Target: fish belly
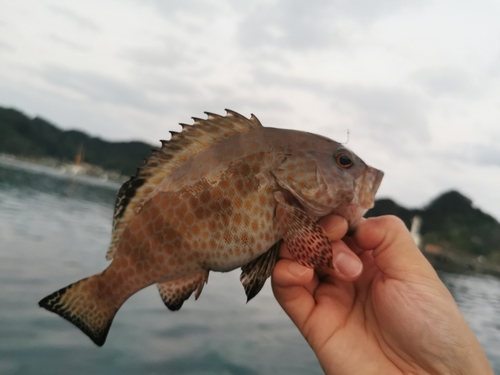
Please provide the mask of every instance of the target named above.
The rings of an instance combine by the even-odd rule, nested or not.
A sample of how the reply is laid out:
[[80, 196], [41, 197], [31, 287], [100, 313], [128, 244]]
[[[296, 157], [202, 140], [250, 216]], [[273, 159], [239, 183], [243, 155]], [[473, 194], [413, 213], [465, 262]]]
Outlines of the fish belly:
[[213, 214], [208, 218], [200, 222], [200, 232], [197, 237], [193, 237], [192, 248], [200, 251], [203, 266], [211, 270], [225, 272], [243, 266], [267, 251], [274, 244], [279, 240], [280, 234], [274, 218], [274, 206], [266, 204], [269, 200], [265, 192], [251, 194], [243, 198], [236, 197], [233, 201], [233, 209], [224, 214]]
[[230, 185], [224, 184], [215, 185], [203, 183], [180, 192], [159, 192], [146, 202], [125, 231], [115, 258], [130, 258], [130, 263], [143, 264], [140, 271], [149, 273], [147, 282], [164, 282], [199, 273], [204, 270], [227, 271], [243, 266], [265, 252], [280, 239], [280, 235], [274, 215], [275, 205], [271, 187], [263, 188], [254, 187], [248, 180], [241, 182], [234, 180]]

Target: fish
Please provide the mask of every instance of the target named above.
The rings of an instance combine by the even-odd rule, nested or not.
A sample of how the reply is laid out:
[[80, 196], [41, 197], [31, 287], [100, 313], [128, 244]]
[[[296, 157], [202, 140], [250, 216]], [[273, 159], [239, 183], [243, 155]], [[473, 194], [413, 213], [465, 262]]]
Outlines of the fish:
[[104, 271], [71, 284], [43, 298], [38, 305], [59, 315], [80, 329], [99, 347], [105, 342], [115, 314], [128, 298], [145, 287], [156, 283], [161, 298], [168, 309], [176, 312], [192, 294], [197, 300], [207, 282], [210, 271], [225, 272], [241, 268], [240, 280], [247, 296], [247, 302], [257, 295], [272, 272], [283, 242], [297, 263], [317, 270], [332, 267], [332, 245], [317, 221], [332, 212], [345, 218], [351, 231], [355, 229], [365, 212], [374, 205], [374, 198], [383, 177], [383, 172], [369, 166], [342, 144], [317, 134], [280, 128], [264, 127], [253, 113], [249, 118], [227, 109], [225, 116], [206, 112], [207, 119], [193, 118], [193, 125], [181, 124], [182, 132], [171, 132], [171, 140], [161, 142], [162, 146], [152, 154], [138, 170], [118, 191], [114, 208], [111, 242], [105, 258], [112, 261]]

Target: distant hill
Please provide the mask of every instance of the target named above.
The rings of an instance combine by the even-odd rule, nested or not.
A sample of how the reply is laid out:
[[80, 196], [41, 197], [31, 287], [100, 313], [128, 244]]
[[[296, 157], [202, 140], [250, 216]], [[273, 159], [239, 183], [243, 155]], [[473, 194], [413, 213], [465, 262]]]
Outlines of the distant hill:
[[449, 191], [439, 196], [422, 209], [409, 209], [401, 206], [389, 199], [376, 200], [374, 208], [367, 212], [366, 217], [371, 217], [389, 214], [397, 216], [403, 220], [409, 229], [413, 218], [416, 214], [422, 218], [421, 234], [424, 244], [434, 244], [446, 248], [479, 255], [488, 255], [493, 252], [500, 256], [500, 224], [491, 216], [474, 207], [471, 200], [456, 191]]
[[76, 130], [64, 131], [40, 117], [31, 118], [14, 109], [0, 107], [0, 153], [6, 153], [20, 156], [38, 158], [53, 158], [63, 161], [72, 162], [81, 146], [84, 150], [84, 162], [99, 166], [106, 170], [112, 170], [124, 175], [135, 175], [137, 167], [142, 165], [143, 159], [151, 155], [151, 145], [141, 142], [108, 142]]

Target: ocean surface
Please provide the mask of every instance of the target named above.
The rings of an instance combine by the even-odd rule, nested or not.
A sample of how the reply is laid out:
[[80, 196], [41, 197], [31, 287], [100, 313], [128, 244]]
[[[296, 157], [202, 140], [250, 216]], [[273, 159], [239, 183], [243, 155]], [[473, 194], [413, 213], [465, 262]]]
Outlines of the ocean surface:
[[[107, 266], [105, 255], [109, 243], [113, 205], [118, 184], [83, 176], [69, 176], [55, 170], [0, 157], [0, 375], [85, 374], [242, 374], [322, 374], [313, 352], [276, 302], [268, 284], [254, 300], [247, 304], [243, 289], [239, 282], [239, 271], [224, 274], [212, 273], [198, 301], [187, 300], [179, 312], [170, 312], [163, 304], [155, 288], [147, 288], [129, 299], [116, 316], [105, 346], [99, 348], [69, 323], [37, 306], [37, 302], [51, 292], [89, 275], [99, 272]], [[496, 372], [500, 375], [500, 280], [492, 277], [441, 273], [442, 278], [451, 291], [466, 318], [482, 344]]]

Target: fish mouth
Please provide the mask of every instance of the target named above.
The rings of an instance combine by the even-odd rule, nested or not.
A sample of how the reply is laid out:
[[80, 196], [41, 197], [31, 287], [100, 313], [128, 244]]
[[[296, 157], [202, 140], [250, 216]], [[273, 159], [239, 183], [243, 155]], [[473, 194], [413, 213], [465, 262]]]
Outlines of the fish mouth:
[[384, 176], [384, 172], [371, 167], [362, 175], [362, 176], [358, 182], [355, 202], [349, 206], [348, 229], [347, 235], [352, 235], [361, 221], [366, 211], [374, 206], [375, 195], [380, 187], [382, 180]]
[[358, 177], [355, 181], [355, 204], [360, 208], [367, 210], [373, 207], [374, 203], [375, 195], [379, 188], [382, 180], [384, 176], [383, 172], [372, 167], [368, 167], [368, 169], [364, 171], [362, 175]]
[[377, 171], [371, 190], [371, 193], [374, 197], [381, 184], [382, 180], [384, 176], [384, 172], [379, 170], [375, 170]]

